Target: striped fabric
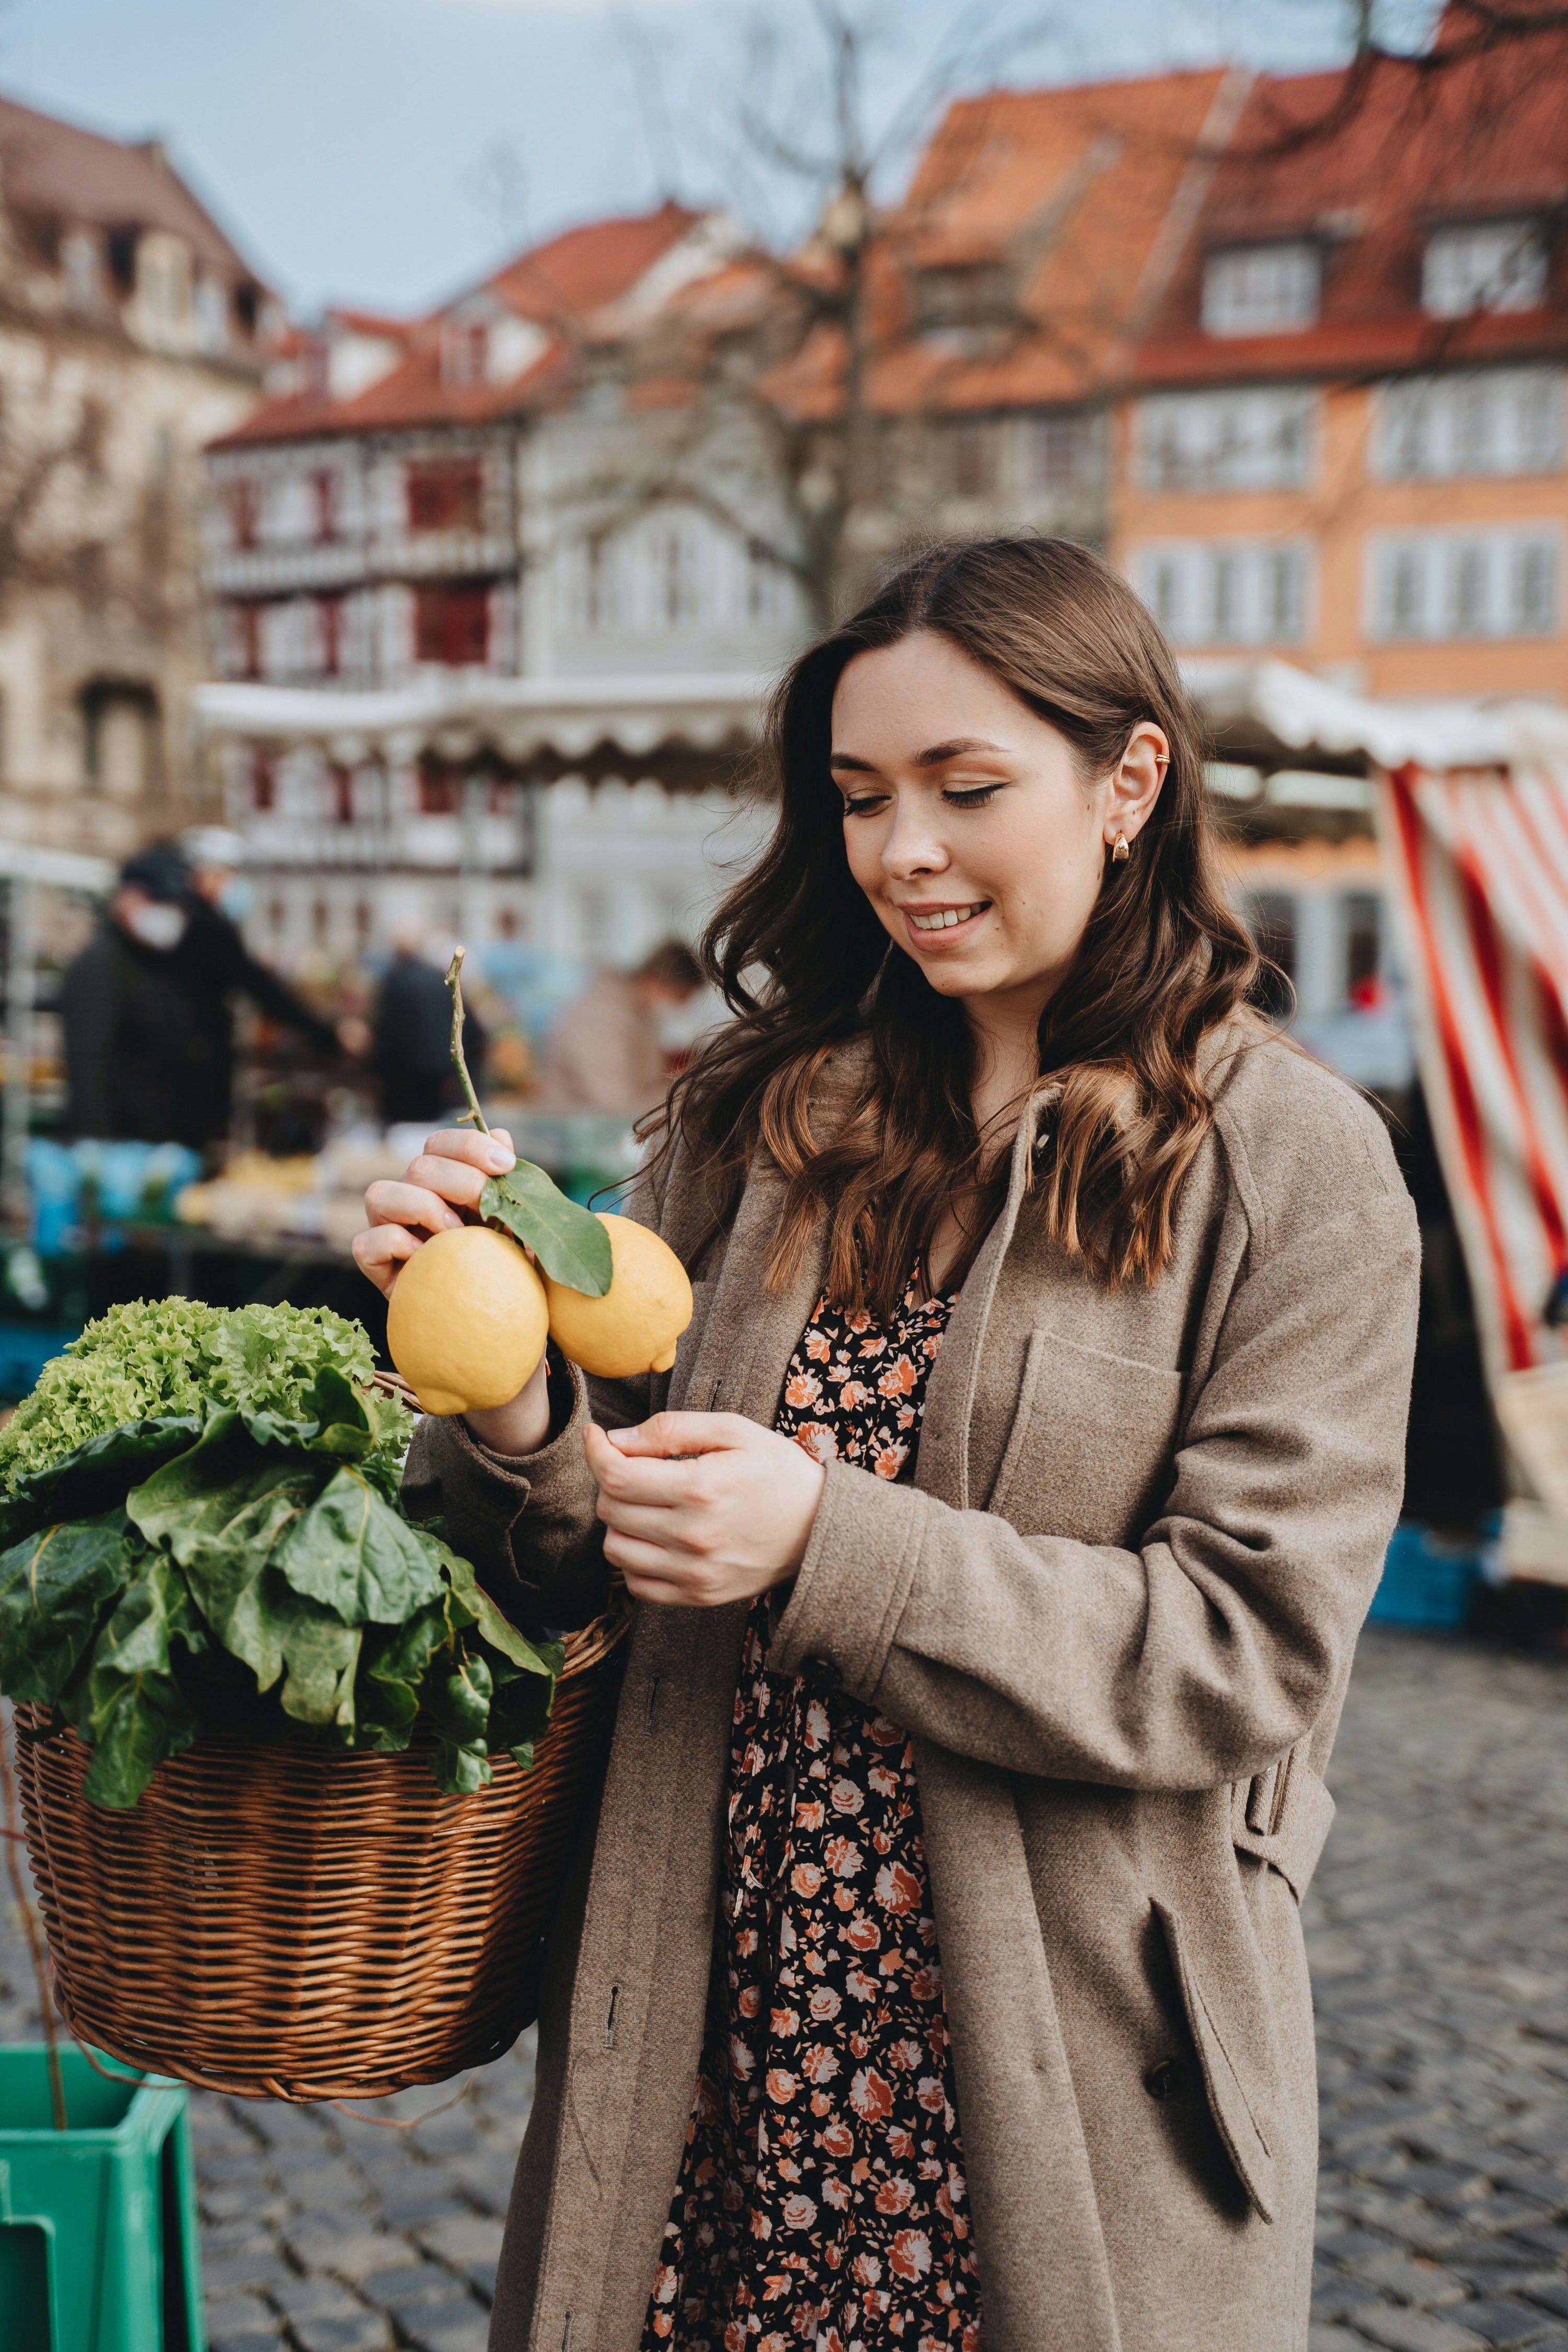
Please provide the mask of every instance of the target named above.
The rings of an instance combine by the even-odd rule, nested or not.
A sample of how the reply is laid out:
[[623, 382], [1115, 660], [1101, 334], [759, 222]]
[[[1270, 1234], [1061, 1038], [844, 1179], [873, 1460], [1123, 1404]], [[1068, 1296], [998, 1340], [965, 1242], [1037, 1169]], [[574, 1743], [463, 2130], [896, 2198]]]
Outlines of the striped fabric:
[[1552, 1284], [1568, 1264], [1568, 773], [1542, 767], [1436, 773], [1409, 765], [1384, 775], [1380, 814], [1385, 860], [1404, 921], [1405, 964], [1411, 978], [1419, 1069], [1470, 1278], [1490, 1380], [1563, 1359], [1563, 1340], [1542, 1319]]

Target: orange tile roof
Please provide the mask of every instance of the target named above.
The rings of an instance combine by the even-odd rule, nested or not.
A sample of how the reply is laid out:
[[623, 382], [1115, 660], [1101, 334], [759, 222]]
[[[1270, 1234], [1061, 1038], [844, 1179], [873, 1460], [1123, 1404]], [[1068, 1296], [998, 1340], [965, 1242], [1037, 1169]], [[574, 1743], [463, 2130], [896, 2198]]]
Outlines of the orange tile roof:
[[576, 337], [595, 330], [595, 315], [628, 293], [659, 257], [687, 235], [700, 215], [668, 202], [652, 215], [593, 223], [563, 233], [510, 262], [473, 290], [490, 295], [512, 311], [554, 331], [548, 347], [523, 376], [503, 383], [454, 384], [443, 378], [440, 324], [455, 306], [451, 303], [420, 320], [399, 323], [345, 310], [331, 313], [368, 333], [395, 336], [407, 346], [407, 354], [388, 374], [350, 400], [332, 400], [323, 390], [295, 393], [266, 403], [232, 432], [209, 445], [218, 450], [297, 439], [487, 421], [524, 411], [556, 389], [570, 371]]
[[[1568, 348], [1568, 254], [1559, 235], [1546, 300], [1534, 310], [1450, 320], [1428, 318], [1421, 309], [1422, 251], [1428, 233], [1445, 223], [1539, 215], [1559, 217], [1568, 196], [1568, 26], [1548, 23], [1526, 37], [1467, 47], [1454, 30], [1462, 12], [1450, 8], [1436, 54], [1414, 59], [1378, 58], [1366, 69], [1258, 79], [1243, 110], [1169, 290], [1138, 350], [1135, 374], [1144, 382], [1370, 371], [1531, 354]], [[1325, 255], [1320, 318], [1306, 331], [1241, 341], [1205, 335], [1199, 320], [1204, 256], [1218, 246], [1294, 236], [1316, 238]]]

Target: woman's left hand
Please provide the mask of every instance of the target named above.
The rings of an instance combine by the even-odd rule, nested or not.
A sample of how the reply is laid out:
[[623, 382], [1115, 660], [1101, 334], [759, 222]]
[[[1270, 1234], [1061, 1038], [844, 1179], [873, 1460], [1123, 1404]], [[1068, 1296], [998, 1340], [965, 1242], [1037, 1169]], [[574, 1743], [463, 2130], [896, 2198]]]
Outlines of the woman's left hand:
[[599, 1487], [598, 1516], [605, 1523], [605, 1557], [624, 1571], [628, 1591], [640, 1601], [682, 1606], [714, 1606], [750, 1599], [795, 1575], [805, 1552], [825, 1481], [825, 1468], [796, 1444], [734, 1413], [662, 1412], [634, 1429], [607, 1433], [591, 1423], [584, 1432], [585, 1458]]

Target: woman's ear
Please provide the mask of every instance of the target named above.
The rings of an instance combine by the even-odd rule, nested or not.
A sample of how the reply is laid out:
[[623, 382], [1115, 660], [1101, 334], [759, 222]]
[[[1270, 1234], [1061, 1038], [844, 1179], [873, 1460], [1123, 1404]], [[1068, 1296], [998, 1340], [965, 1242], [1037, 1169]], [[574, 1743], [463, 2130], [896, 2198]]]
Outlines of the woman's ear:
[[1105, 813], [1105, 838], [1108, 848], [1114, 848], [1120, 839], [1131, 844], [1147, 822], [1163, 786], [1170, 760], [1168, 739], [1152, 721], [1141, 721], [1133, 730], [1118, 764], [1110, 771]]

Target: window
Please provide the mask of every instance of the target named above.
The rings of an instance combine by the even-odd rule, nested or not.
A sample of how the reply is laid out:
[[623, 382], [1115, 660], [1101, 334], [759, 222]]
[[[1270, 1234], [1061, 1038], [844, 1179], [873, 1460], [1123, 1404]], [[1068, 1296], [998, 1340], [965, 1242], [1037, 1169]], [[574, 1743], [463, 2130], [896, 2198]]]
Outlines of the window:
[[691, 531], [679, 523], [657, 530], [651, 541], [651, 576], [653, 612], [656, 625], [677, 627], [699, 618], [699, 597], [697, 551]]
[[746, 559], [746, 614], [749, 621], [761, 626], [788, 622], [793, 611], [790, 577], [784, 564], [766, 551], [753, 546], [748, 550]]
[[433, 461], [408, 467], [405, 477], [407, 521], [410, 531], [461, 530], [477, 531], [482, 528], [482, 470], [479, 457]]
[[91, 311], [100, 308], [104, 297], [104, 256], [99, 236], [92, 230], [81, 229], [69, 231], [60, 241], [61, 291], [66, 305], [74, 310]]
[[488, 323], [481, 320], [448, 320], [443, 323], [441, 333], [442, 375], [447, 383], [460, 387], [481, 384], [486, 381], [489, 356], [489, 336]]
[[1135, 429], [1138, 468], [1143, 487], [1154, 490], [1232, 489], [1301, 486], [1311, 475], [1318, 395], [1305, 387], [1276, 387], [1255, 390], [1163, 395], [1142, 401], [1136, 413]]
[[486, 583], [451, 582], [419, 585], [416, 590], [416, 656], [418, 661], [453, 667], [480, 665], [487, 661], [489, 654], [489, 588]]
[[321, 672], [328, 677], [340, 675], [342, 666], [345, 600], [342, 595], [329, 595], [317, 599], [320, 664]]
[[457, 814], [460, 806], [462, 780], [460, 771], [427, 753], [422, 758], [418, 772], [418, 804], [421, 814], [446, 815]]
[[226, 351], [229, 339], [229, 299], [226, 287], [220, 278], [203, 273], [197, 277], [194, 290], [194, 310], [197, 346], [205, 352], [215, 354]]
[[331, 762], [325, 771], [326, 803], [330, 821], [342, 825], [353, 823], [355, 814], [353, 772], [347, 765], [338, 762]]
[[990, 419], [964, 417], [949, 425], [945, 438], [947, 485], [949, 495], [960, 498], [981, 498], [989, 495], [994, 488], [994, 428]]
[[1370, 551], [1369, 599], [1371, 633], [1384, 641], [1465, 639], [1549, 635], [1558, 627], [1559, 539], [1553, 531], [1538, 530], [1408, 534], [1374, 542]]
[[1372, 449], [1373, 470], [1382, 478], [1447, 478], [1467, 475], [1505, 476], [1560, 470], [1563, 461], [1564, 373], [1560, 369], [1521, 368], [1457, 372], [1453, 375], [1416, 377], [1382, 386], [1377, 395]]
[[1215, 336], [1239, 337], [1297, 331], [1311, 325], [1318, 316], [1321, 268], [1320, 249], [1306, 239], [1232, 247], [1210, 254], [1205, 268], [1202, 303], [1203, 327]]
[[248, 550], [257, 547], [259, 530], [260, 507], [259, 485], [254, 478], [240, 478], [233, 481], [227, 487], [226, 498], [232, 542], [237, 549]]
[[315, 536], [320, 542], [331, 542], [339, 536], [341, 515], [341, 478], [334, 468], [323, 468], [314, 472], [310, 479], [314, 509]]
[[916, 274], [914, 291], [916, 331], [921, 334], [962, 331], [1007, 323], [1013, 310], [1009, 272], [1004, 262], [962, 264], [922, 269]]
[[1240, 541], [1182, 543], [1143, 551], [1134, 562], [1134, 579], [1158, 621], [1173, 642], [1184, 646], [1296, 643], [1306, 634], [1309, 551], [1298, 543], [1272, 544]]
[[1085, 480], [1089, 471], [1092, 446], [1089, 419], [1080, 412], [1053, 410], [1037, 419], [1035, 445], [1035, 471], [1038, 487], [1049, 490], [1070, 488]]
[[270, 812], [275, 808], [277, 800], [277, 782], [275, 763], [271, 754], [258, 745], [250, 749], [248, 782], [251, 807], [258, 813]]
[[568, 553], [566, 607], [573, 625], [590, 632], [615, 625], [617, 616], [616, 547], [613, 541], [601, 534], [582, 538]]
[[1545, 296], [1547, 278], [1547, 247], [1540, 221], [1518, 219], [1450, 226], [1435, 231], [1427, 240], [1423, 265], [1422, 306], [1431, 316], [1459, 318], [1478, 310], [1517, 311], [1536, 307]]
[[231, 670], [241, 678], [255, 679], [261, 676], [261, 608], [252, 603], [230, 607]]

